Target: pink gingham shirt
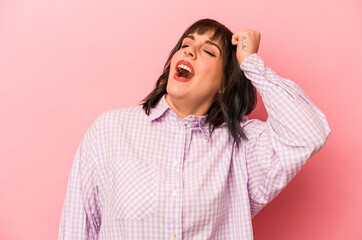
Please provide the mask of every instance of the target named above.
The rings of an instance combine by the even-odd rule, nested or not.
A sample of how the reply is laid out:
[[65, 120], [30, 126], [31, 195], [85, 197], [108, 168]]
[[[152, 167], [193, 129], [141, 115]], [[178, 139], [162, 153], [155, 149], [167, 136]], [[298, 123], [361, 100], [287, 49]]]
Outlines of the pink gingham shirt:
[[261, 95], [269, 117], [266, 122], [254, 119], [250, 120], [244, 117], [240, 124], [247, 133], [248, 141], [242, 141], [239, 147], [228, 141], [229, 132], [225, 125], [216, 129], [210, 136], [206, 116], [189, 116], [180, 120], [163, 97], [148, 117], [140, 105], [132, 107], [107, 111], [101, 114], [87, 131], [77, 151], [72, 168], [60, 223], [58, 239], [76, 240], [81, 239], [119, 240], [128, 239], [137, 240], [186, 239], [201, 240], [210, 239], [228, 240], [239, 239], [246, 240], [253, 239], [252, 218], [284, 188], [311, 156], [323, 147], [330, 133], [329, 126], [323, 113], [313, 104], [300, 87], [290, 80], [279, 76], [264, 64], [263, 60], [256, 54], [252, 54], [241, 63], [240, 67]]

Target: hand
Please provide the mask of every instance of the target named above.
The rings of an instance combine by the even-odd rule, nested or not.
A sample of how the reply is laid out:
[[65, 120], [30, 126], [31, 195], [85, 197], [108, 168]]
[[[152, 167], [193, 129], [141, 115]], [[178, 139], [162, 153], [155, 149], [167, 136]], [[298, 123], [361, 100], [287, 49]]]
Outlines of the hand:
[[242, 28], [235, 32], [232, 37], [232, 44], [237, 46], [236, 54], [239, 64], [240, 65], [243, 60], [244, 60], [250, 55], [258, 52], [260, 41], [261, 35], [260, 37], [260, 32], [250, 29], [246, 28]]

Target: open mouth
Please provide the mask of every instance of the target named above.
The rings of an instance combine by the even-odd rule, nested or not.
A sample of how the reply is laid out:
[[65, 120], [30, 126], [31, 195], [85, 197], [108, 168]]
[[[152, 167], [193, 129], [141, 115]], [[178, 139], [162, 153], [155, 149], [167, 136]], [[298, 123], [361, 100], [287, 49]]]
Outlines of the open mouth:
[[182, 60], [176, 64], [176, 75], [181, 79], [191, 79], [194, 75], [193, 67], [192, 66], [189, 62]]

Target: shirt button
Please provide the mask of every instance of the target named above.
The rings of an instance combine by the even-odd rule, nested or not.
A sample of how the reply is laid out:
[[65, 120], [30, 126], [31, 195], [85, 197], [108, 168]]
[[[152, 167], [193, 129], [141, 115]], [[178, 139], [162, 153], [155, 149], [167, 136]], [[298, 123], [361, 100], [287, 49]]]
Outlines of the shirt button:
[[190, 122], [193, 122], [194, 120], [193, 116], [192, 118], [191, 116], [189, 119]]
[[178, 237], [177, 236], [176, 233], [173, 233], [172, 236], [174, 238]]
[[181, 130], [182, 128], [182, 126], [180, 125], [178, 125], [178, 129]]
[[178, 160], [174, 160], [174, 163], [173, 161], [174, 166], [177, 166], [179, 162]]
[[256, 63], [259, 65], [262, 63], [258, 60], [256, 60]]
[[172, 195], [175, 196], [177, 195], [177, 191], [175, 190], [173, 190]]

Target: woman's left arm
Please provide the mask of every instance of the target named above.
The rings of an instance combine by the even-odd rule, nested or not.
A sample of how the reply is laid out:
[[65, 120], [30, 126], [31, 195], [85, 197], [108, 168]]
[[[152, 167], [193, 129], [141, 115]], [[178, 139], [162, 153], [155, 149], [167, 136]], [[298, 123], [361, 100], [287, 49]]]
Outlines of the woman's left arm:
[[[264, 206], [274, 198], [297, 173], [309, 158], [323, 147], [330, 133], [330, 129], [324, 114], [311, 101], [299, 86], [289, 79], [283, 78], [278, 75], [271, 69], [265, 65], [263, 60], [256, 54], [259, 44], [260, 38], [260, 34], [251, 30], [242, 29], [233, 36], [233, 43], [238, 44], [237, 50], [240, 54], [237, 54], [241, 69], [245, 75], [252, 83], [262, 97], [265, 106], [269, 117], [265, 123], [258, 120], [251, 120], [245, 123], [244, 128], [249, 138], [245, 146], [247, 169], [248, 167], [248, 187], [251, 209], [251, 215], [253, 216]], [[254, 49], [254, 52], [246, 52], [245, 49]]]

